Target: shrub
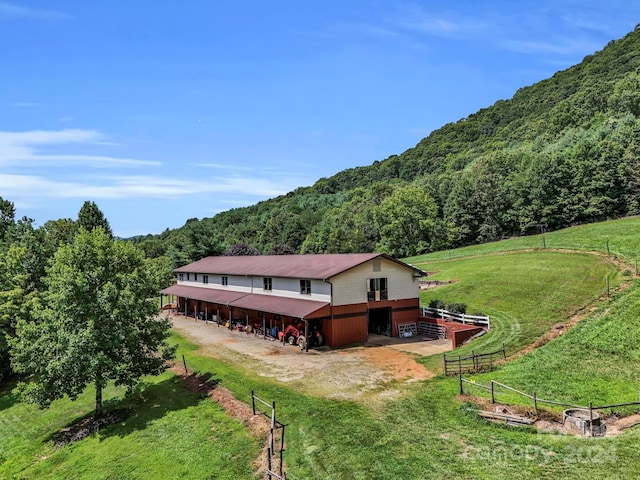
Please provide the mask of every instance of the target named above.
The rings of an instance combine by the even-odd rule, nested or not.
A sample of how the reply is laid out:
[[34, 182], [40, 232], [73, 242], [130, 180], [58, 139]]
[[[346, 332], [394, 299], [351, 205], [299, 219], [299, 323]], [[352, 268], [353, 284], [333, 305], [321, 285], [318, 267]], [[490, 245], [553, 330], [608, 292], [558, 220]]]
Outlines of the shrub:
[[461, 314], [465, 314], [467, 309], [467, 305], [463, 303], [451, 303], [446, 306], [447, 310], [451, 313]]

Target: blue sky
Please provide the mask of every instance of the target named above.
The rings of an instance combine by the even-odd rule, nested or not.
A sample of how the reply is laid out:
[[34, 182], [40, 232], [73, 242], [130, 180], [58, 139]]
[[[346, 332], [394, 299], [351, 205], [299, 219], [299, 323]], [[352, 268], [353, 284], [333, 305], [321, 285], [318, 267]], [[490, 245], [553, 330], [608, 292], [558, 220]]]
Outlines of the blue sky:
[[63, 217], [75, 218], [84, 200], [96, 201], [119, 236], [153, 233], [183, 225], [188, 218], [200, 218], [283, 194], [349, 167], [369, 164], [413, 147], [432, 130], [468, 115], [576, 63], [632, 30], [640, 20], [640, 3], [625, 1], [436, 1], [350, 0], [298, 1], [116, 0], [97, 2], [82, 0], [0, 1], [0, 196], [16, 203], [17, 214], [34, 218], [37, 224]]

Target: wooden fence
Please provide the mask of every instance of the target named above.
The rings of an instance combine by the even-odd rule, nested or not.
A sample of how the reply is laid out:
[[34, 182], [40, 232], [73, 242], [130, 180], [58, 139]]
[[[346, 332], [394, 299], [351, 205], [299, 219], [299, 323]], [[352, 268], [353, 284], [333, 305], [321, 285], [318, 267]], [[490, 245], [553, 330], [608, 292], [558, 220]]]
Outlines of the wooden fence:
[[[251, 391], [253, 415], [255, 415], [259, 412], [263, 414], [271, 420], [270, 429], [269, 441], [267, 449], [267, 466], [266, 475], [269, 480], [286, 480], [286, 473], [283, 473], [283, 463], [284, 443], [285, 425], [276, 420], [276, 402], [269, 403], [256, 396], [253, 390]], [[273, 458], [276, 456], [275, 447], [275, 435], [277, 429], [281, 429], [281, 434], [279, 452], [279, 471], [277, 474], [274, 470]], [[260, 411], [256, 406], [256, 402], [267, 407], [271, 411]]]
[[640, 406], [640, 391], [639, 394], [639, 401], [630, 402], [606, 405], [595, 405], [590, 401], [588, 406], [583, 406], [566, 403], [539, 398], [534, 391], [531, 395], [499, 382], [490, 379], [490, 385], [484, 385], [477, 382], [464, 379], [460, 373], [459, 378], [459, 391], [460, 395], [465, 395], [464, 385], [467, 384], [484, 390], [490, 392], [492, 403], [496, 403], [496, 386], [508, 390], [531, 400], [536, 416], [538, 416], [538, 404], [545, 404], [577, 409], [588, 410], [590, 417], [591, 432], [593, 435], [593, 411], [630, 406]]
[[493, 352], [476, 354], [472, 350], [471, 355], [463, 356], [451, 356], [443, 355], [444, 375], [450, 375], [483, 371], [492, 370], [494, 365], [494, 361], [500, 358], [505, 359], [506, 355], [505, 347], [503, 342], [502, 348]]
[[478, 326], [483, 326], [489, 329], [491, 328], [490, 323], [490, 317], [486, 316], [469, 315], [453, 313], [446, 310], [428, 307], [422, 307], [422, 316], [433, 316], [458, 322], [464, 324], [470, 324]]

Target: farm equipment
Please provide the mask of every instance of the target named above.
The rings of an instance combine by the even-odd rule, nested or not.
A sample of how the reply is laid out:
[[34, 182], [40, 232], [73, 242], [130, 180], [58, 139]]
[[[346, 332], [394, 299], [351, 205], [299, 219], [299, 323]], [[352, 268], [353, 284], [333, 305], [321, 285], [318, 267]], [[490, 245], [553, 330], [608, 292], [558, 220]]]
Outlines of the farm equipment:
[[[306, 340], [304, 333], [304, 325], [300, 323], [301, 324], [287, 326], [284, 332], [284, 340], [291, 345], [296, 345], [296, 344], [302, 348], [306, 348]], [[309, 346], [312, 347], [322, 346], [324, 342], [324, 338], [321, 332], [314, 328], [309, 335]]]

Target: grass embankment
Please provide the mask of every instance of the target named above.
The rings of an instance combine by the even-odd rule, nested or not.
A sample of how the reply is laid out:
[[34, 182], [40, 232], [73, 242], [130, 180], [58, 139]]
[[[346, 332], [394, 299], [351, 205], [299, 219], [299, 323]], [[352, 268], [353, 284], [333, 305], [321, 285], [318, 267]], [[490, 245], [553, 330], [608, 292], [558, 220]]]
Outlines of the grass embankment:
[[[276, 400], [279, 419], [286, 424], [286, 448], [287, 478], [311, 480], [342, 479], [512, 478], [515, 471], [521, 479], [558, 478], [632, 478], [640, 466], [639, 446], [640, 435], [634, 431], [620, 437], [598, 441], [535, 433], [491, 424], [475, 415], [471, 406], [456, 401], [457, 379], [444, 378], [409, 384], [402, 397], [375, 410], [355, 402], [323, 399], [300, 394], [272, 380], [260, 377], [238, 365], [229, 365], [203, 355], [198, 347], [176, 337], [180, 345], [178, 355], [184, 354], [190, 367], [205, 375], [211, 375], [238, 398], [248, 402], [251, 389], [267, 400]], [[251, 464], [260, 449], [235, 421], [229, 420], [211, 400], [194, 396], [184, 389], [175, 375], [167, 374], [146, 386], [135, 417], [89, 438], [55, 451], [47, 438], [55, 431], [91, 409], [91, 391], [74, 404], [65, 400], [56, 402], [49, 411], [42, 412], [20, 403], [10, 395], [3, 396], [0, 406], [0, 425], [4, 462], [0, 468], [1, 478], [222, 478], [253, 479]], [[122, 392], [112, 391], [116, 400]]]
[[75, 403], [65, 399], [54, 402], [50, 409], [44, 410], [22, 403], [7, 390], [0, 392], [0, 479], [136, 479], [171, 479], [175, 478], [204, 479], [210, 478], [236, 480], [253, 478], [254, 469], [252, 462], [261, 450], [262, 442], [250, 437], [239, 422], [228, 417], [220, 406], [187, 390], [179, 377], [169, 372], [155, 378], [149, 378], [130, 399], [123, 400], [123, 389], [110, 387], [105, 391], [106, 408], [129, 407], [134, 409], [133, 415], [125, 421], [103, 429], [98, 433], [78, 442], [56, 449], [50, 436], [93, 411], [94, 392], [90, 387]]
[[451, 250], [435, 252], [430, 254], [407, 258], [406, 261], [413, 264], [432, 261], [448, 260], [488, 254], [529, 249], [555, 249], [596, 252], [619, 256], [631, 264], [640, 259], [640, 217], [631, 217], [622, 219], [577, 226], [539, 235], [516, 237], [500, 241], [482, 244]]
[[[509, 355], [534, 342], [555, 325], [562, 323], [585, 307], [594, 303], [597, 299], [606, 295], [606, 278], [608, 276], [611, 292], [619, 285], [620, 276], [615, 265], [603, 256], [543, 251], [490, 255], [447, 261], [415, 264], [431, 272], [437, 272], [429, 278], [444, 281], [454, 280], [454, 283], [421, 292], [421, 304], [426, 305], [435, 298], [447, 303], [460, 302], [467, 304], [469, 313], [478, 312], [491, 316], [492, 328], [490, 333], [457, 350], [457, 354], [466, 354], [471, 350], [487, 352], [499, 349], [504, 343]], [[441, 371], [441, 356], [432, 357], [425, 362], [432, 371]]]
[[[535, 391], [538, 396], [546, 399], [586, 406], [591, 401], [596, 405], [624, 403], [638, 401], [640, 386], [640, 285], [636, 284], [621, 293], [566, 333], [542, 347], [521, 358], [509, 363], [499, 370], [476, 377], [479, 382], [487, 383], [491, 378], [530, 393]], [[507, 399], [520, 403], [527, 403], [524, 399], [508, 395]], [[625, 410], [638, 410], [637, 406]], [[474, 389], [475, 394], [481, 393]]]

